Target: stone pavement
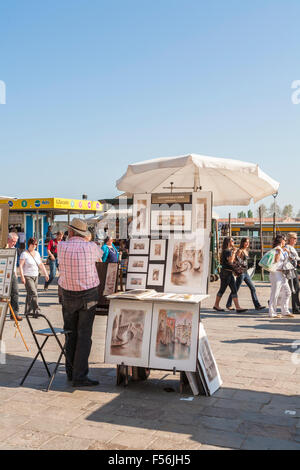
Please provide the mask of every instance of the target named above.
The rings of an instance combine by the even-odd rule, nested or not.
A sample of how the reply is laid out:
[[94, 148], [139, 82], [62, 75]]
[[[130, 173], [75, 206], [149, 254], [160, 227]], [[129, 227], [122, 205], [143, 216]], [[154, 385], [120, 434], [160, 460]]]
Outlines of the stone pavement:
[[[42, 390], [48, 379], [41, 361], [37, 362], [22, 388], [19, 383], [36, 352], [36, 348], [25, 320], [20, 325], [31, 351], [26, 351], [19, 335], [14, 337], [15, 330], [13, 322], [7, 319], [3, 337], [6, 347], [6, 364], [0, 365], [0, 449], [178, 449], [300, 449], [300, 399], [299, 394], [300, 362], [297, 349], [293, 349], [293, 342], [299, 339], [300, 317], [269, 321], [266, 310], [261, 313], [253, 311], [243, 314], [214, 312], [211, 308], [219, 283], [215, 282], [210, 285], [211, 298], [202, 305], [202, 319], [223, 380], [223, 387], [211, 397], [198, 396], [191, 401], [182, 401], [179, 392], [179, 376], [166, 371], [152, 371], [149, 379], [144, 382], [131, 382], [127, 388], [115, 385], [115, 366], [103, 363], [106, 325], [106, 317], [97, 316], [94, 325], [92, 352], [90, 358], [91, 376], [100, 379], [100, 386], [87, 389], [73, 389], [67, 381], [63, 367], [57, 375], [49, 393]], [[40, 284], [40, 306], [56, 326], [62, 326], [61, 308], [58, 303], [56, 286], [50, 286], [49, 292], [44, 292]], [[259, 300], [266, 306], [270, 288], [269, 284], [257, 283]], [[46, 359], [55, 362], [59, 353], [54, 340], [50, 340], [46, 349]], [[251, 308], [250, 292], [247, 287], [240, 287], [240, 305]], [[37, 329], [44, 327], [43, 319], [34, 320]], [[24, 290], [21, 286], [21, 301], [24, 305]]]

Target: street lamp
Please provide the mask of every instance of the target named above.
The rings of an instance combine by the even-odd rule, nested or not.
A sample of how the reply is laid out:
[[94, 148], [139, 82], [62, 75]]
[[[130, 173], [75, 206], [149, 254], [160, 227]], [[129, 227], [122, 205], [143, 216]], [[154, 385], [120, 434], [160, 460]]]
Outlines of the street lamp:
[[273, 235], [275, 239], [276, 235], [276, 199], [278, 195], [278, 191], [272, 194], [272, 195], [274, 199], [274, 205], [273, 222]]

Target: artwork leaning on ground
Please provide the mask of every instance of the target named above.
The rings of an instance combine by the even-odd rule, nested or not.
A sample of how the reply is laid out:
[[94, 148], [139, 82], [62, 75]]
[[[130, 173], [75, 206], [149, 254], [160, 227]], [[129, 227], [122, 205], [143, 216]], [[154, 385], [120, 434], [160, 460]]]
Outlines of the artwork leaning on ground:
[[197, 348], [199, 321], [199, 309], [198, 305], [188, 304], [179, 306], [173, 303], [162, 303], [158, 302], [154, 304], [152, 326], [150, 350], [150, 358], [149, 367], [171, 370], [175, 367], [178, 371], [196, 371]]
[[149, 346], [151, 330], [152, 304], [141, 301], [137, 302], [125, 300], [111, 300], [110, 305], [108, 319], [105, 350], [105, 362], [112, 364], [120, 364], [143, 367], [148, 367], [149, 357]]
[[202, 323], [200, 323], [199, 338], [198, 354], [198, 358], [205, 383], [208, 390], [209, 395], [212, 395], [222, 384], [222, 382], [220, 374], [210, 346], [208, 340], [204, 327]]

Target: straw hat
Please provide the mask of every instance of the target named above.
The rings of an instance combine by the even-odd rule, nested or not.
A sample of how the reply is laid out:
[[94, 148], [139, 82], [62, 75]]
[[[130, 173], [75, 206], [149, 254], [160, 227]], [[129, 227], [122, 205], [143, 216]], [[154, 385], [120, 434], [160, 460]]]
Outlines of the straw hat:
[[90, 233], [87, 227], [87, 224], [81, 219], [77, 218], [73, 218], [70, 225], [68, 225], [66, 226], [75, 232], [83, 236], [87, 236]]

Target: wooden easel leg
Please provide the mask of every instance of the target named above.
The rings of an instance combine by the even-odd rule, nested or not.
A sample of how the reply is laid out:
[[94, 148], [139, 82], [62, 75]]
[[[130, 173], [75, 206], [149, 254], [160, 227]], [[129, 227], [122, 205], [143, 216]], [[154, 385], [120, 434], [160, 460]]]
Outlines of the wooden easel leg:
[[28, 352], [29, 350], [29, 349], [27, 345], [20, 329], [19, 324], [16, 317], [11, 305], [9, 301], [8, 304], [11, 314], [13, 317], [16, 327], [20, 334], [24, 344], [27, 350]]

